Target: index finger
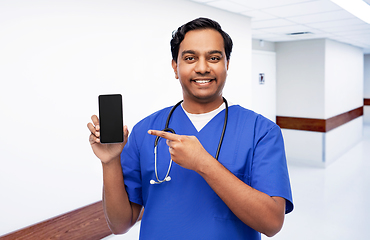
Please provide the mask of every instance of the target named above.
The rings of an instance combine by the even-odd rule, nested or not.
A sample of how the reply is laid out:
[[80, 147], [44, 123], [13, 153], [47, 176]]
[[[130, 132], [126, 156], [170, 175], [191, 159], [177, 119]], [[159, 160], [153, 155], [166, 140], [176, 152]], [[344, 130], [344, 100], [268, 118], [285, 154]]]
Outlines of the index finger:
[[148, 133], [149, 134], [156, 136], [158, 136], [164, 138], [168, 140], [174, 141], [178, 140], [179, 135], [164, 131], [153, 130], [149, 130]]
[[92, 115], [91, 118], [92, 121], [95, 126], [99, 125], [99, 119], [96, 115]]

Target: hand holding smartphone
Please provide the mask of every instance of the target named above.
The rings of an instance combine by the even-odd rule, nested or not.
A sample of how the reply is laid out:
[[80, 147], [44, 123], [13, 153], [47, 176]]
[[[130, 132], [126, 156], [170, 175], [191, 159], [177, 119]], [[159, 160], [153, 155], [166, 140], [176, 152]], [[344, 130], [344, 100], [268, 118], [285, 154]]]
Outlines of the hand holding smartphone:
[[98, 99], [99, 105], [99, 114], [100, 136], [100, 143], [120, 143], [124, 141], [123, 128], [123, 117], [122, 98], [122, 94], [111, 94], [107, 95], [99, 95]]

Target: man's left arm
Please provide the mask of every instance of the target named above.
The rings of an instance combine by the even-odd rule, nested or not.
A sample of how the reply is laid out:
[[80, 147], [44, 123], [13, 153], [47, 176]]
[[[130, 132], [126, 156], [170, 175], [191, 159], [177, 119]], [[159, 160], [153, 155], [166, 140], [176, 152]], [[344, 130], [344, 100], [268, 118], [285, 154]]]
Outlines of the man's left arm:
[[149, 130], [149, 134], [162, 137], [167, 139], [167, 143], [172, 160], [183, 167], [197, 172], [206, 180], [209, 185], [239, 219], [252, 228], [270, 237], [279, 232], [284, 222], [286, 200], [281, 197], [272, 197], [251, 187], [239, 179], [208, 153], [203, 147], [199, 141], [195, 136], [184, 136], [161, 131]]
[[284, 220], [286, 199], [279, 197], [272, 197], [251, 187], [239, 179], [214, 158], [210, 156], [209, 160], [204, 161], [205, 164], [200, 164], [200, 168], [197, 171], [207, 182], [210, 186], [229, 208], [239, 219], [252, 228], [270, 237], [271, 237], [278, 233], [282, 227]]

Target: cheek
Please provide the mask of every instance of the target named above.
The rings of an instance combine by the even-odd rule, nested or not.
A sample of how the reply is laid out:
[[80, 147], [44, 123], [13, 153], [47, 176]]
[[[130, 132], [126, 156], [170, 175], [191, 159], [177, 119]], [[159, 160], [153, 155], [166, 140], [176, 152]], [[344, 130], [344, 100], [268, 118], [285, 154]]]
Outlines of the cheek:
[[227, 69], [223, 67], [221, 67], [216, 70], [218, 76], [222, 78], [226, 78], [227, 76]]
[[178, 76], [180, 79], [183, 78], [188, 78], [191, 74], [191, 68], [188, 66], [183, 66], [179, 68], [178, 69]]

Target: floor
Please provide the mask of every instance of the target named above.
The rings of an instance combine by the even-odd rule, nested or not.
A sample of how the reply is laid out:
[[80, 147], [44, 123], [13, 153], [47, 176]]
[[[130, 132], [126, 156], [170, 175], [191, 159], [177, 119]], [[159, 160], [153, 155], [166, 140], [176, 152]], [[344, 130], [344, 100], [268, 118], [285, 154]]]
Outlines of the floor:
[[295, 209], [291, 214], [286, 215], [285, 223], [283, 229], [273, 239], [279, 239], [290, 240], [297, 239], [304, 240], [319, 239], [332, 240], [369, 239], [369, 235], [367, 231], [370, 226], [370, 205], [367, 204], [370, 197], [370, 125], [364, 125], [364, 131], [363, 140], [335, 162], [324, 169], [290, 165], [289, 169], [291, 180]]
[[[329, 240], [334, 240], [368, 239], [369, 235], [367, 231], [370, 227], [370, 206], [367, 201], [370, 197], [370, 125], [365, 125], [363, 140], [335, 162], [324, 169], [289, 164], [289, 171], [290, 174], [295, 207], [294, 211], [286, 216], [283, 228], [278, 234], [270, 239], [279, 240], [318, 240], [322, 239]], [[105, 239], [121, 239], [134, 240], [138, 239], [139, 224], [137, 224], [127, 234], [120, 236], [110, 236]], [[269, 239], [263, 235], [262, 239]]]

